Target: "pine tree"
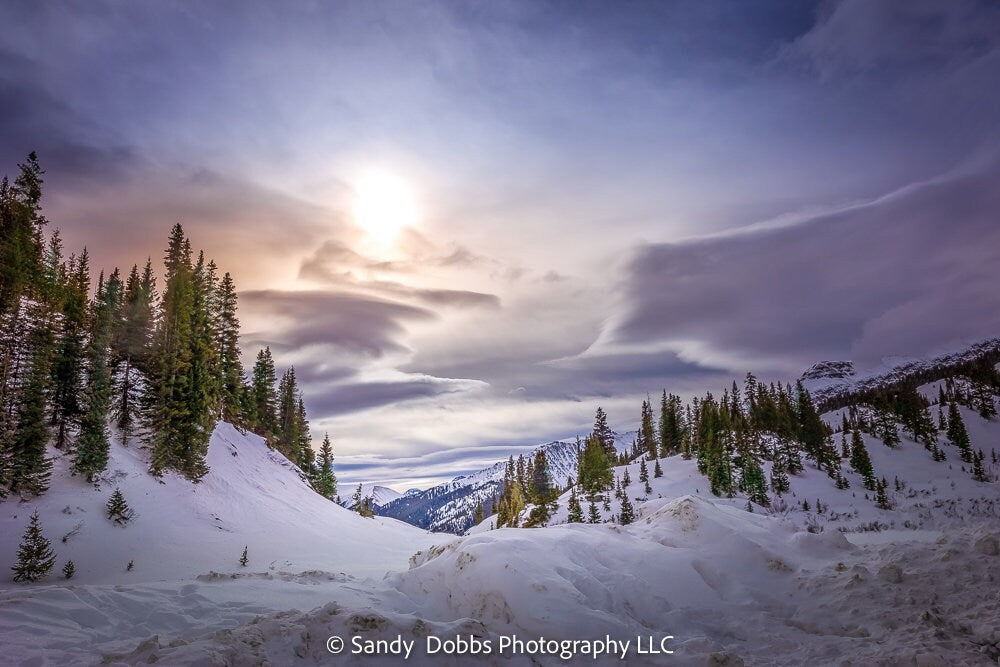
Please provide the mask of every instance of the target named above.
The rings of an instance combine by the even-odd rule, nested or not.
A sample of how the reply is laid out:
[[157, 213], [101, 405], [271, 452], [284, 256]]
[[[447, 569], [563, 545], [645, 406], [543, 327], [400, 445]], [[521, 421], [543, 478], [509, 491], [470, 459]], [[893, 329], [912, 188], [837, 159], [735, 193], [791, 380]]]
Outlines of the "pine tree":
[[122, 286], [116, 270], [99, 288], [94, 307], [91, 336], [87, 346], [87, 378], [84, 389], [83, 408], [73, 470], [84, 475], [90, 481], [107, 467], [109, 444], [106, 422], [111, 400], [111, 381], [108, 356], [115, 319], [120, 308]]
[[773, 462], [770, 477], [770, 484], [771, 490], [779, 496], [789, 491], [790, 487], [790, 483], [788, 475], [785, 469], [783, 460], [780, 456], [776, 456]]
[[239, 562], [242, 567], [246, 567], [249, 561], [248, 556], [248, 545], [245, 545], [244, 550], [243, 548], [242, 554], [239, 560]]
[[597, 435], [590, 435], [586, 440], [585, 447], [580, 462], [577, 476], [582, 490], [589, 496], [602, 492], [611, 486], [613, 479], [613, 474], [610, 462], [600, 439]]
[[474, 520], [474, 525], [478, 525], [485, 519], [483, 505], [481, 501], [477, 503], [477, 505]]
[[[571, 489], [568, 505], [568, 517], [567, 521], [570, 523], [582, 523], [584, 519], [582, 509], [575, 487]], [[596, 510], [596, 506], [591, 502], [591, 506]]]
[[70, 579], [74, 576], [75, 572], [75, 566], [72, 560], [67, 560], [62, 569], [63, 574], [65, 579]]
[[635, 519], [634, 509], [629, 499], [627, 493], [623, 497], [621, 504], [621, 509], [619, 521], [621, 525], [627, 525], [633, 522]]
[[328, 434], [324, 434], [324, 439], [320, 451], [318, 470], [314, 486], [317, 492], [325, 498], [332, 499], [336, 494], [336, 477], [334, 473], [332, 464], [333, 460], [332, 447]]
[[595, 420], [594, 429], [592, 435], [596, 436], [604, 450], [606, 456], [609, 461], [613, 461], [617, 457], [617, 453], [614, 440], [614, 435], [607, 422], [607, 416], [601, 407], [598, 407], [595, 414]]
[[658, 478], [663, 476], [663, 471], [660, 465], [659, 459], [656, 459], [654, 466], [654, 478]]
[[50, 541], [42, 535], [38, 513], [36, 509], [31, 516], [28, 527], [23, 537], [18, 550], [18, 560], [16, 565], [11, 568], [15, 572], [14, 581], [34, 582], [43, 577], [52, 569], [55, 561], [55, 555], [52, 551]]
[[956, 401], [952, 400], [949, 405], [947, 435], [948, 440], [951, 444], [959, 449], [961, 460], [967, 463], [971, 463], [973, 456], [969, 437], [962, 417], [957, 405]]
[[973, 464], [972, 473], [974, 480], [981, 482], [986, 482], [990, 481], [985, 471], [984, 464], [984, 455], [982, 450], [980, 450], [974, 454], [972, 464]]
[[359, 483], [352, 497], [353, 505], [354, 510], [359, 513], [361, 512], [362, 503], [363, 497], [363, 491], [362, 484]]
[[154, 318], [153, 305], [156, 299], [156, 291], [151, 260], [147, 259], [142, 275], [134, 264], [125, 284], [119, 321], [113, 340], [114, 391], [115, 395], [113, 413], [123, 444], [127, 444], [139, 426], [142, 419], [143, 396], [150, 379], [150, 356]]
[[597, 506], [593, 499], [589, 502], [588, 515], [588, 523], [592, 524], [596, 524], [601, 523], [601, 516]]
[[876, 486], [876, 482], [871, 461], [859, 429], [856, 428], [852, 433], [851, 456], [851, 465], [854, 470], [864, 478], [864, 488], [871, 490], [875, 490]]
[[740, 484], [741, 490], [747, 494], [750, 500], [759, 505], [765, 507], [769, 506], [770, 502], [766, 492], [767, 488], [767, 481], [765, 478], [763, 470], [754, 456], [750, 455], [745, 459]]
[[887, 483], [884, 477], [881, 480], [876, 482], [876, 504], [880, 509], [887, 510], [891, 510], [892, 506], [887, 494]]
[[81, 411], [80, 401], [84, 359], [84, 343], [88, 326], [89, 260], [86, 247], [78, 258], [72, 258], [65, 273], [60, 292], [61, 296], [59, 306], [58, 333], [51, 370], [50, 402], [52, 407], [50, 424], [55, 427], [55, 445], [57, 449], [65, 449], [69, 438], [68, 430], [78, 421]]
[[657, 435], [654, 430], [652, 408], [651, 402], [648, 399], [642, 402], [638, 445], [640, 450], [644, 450], [646, 454], [651, 460], [657, 458], [659, 451], [659, 446], [657, 442]]
[[250, 425], [255, 432], [270, 440], [277, 431], [277, 396], [275, 390], [276, 377], [273, 359], [268, 346], [259, 352], [253, 369], [250, 392], [252, 400], [251, 405]]
[[298, 409], [298, 390], [294, 367], [290, 367], [282, 376], [279, 385], [277, 397], [278, 401], [278, 431], [276, 435], [274, 446], [290, 460], [295, 461], [299, 460], [300, 452]]
[[28, 335], [27, 352], [30, 359], [25, 386], [20, 394], [16, 420], [9, 447], [10, 469], [10, 491], [24, 495], [40, 495], [47, 490], [51, 473], [52, 461], [46, 454], [46, 448], [49, 438], [49, 431], [45, 414], [46, 401], [50, 378], [50, 369], [53, 341], [50, 327], [47, 307], [41, 304], [32, 309], [35, 323]]
[[623, 472], [623, 476], [621, 482], [622, 489], [630, 485], [632, 481], [627, 467], [625, 467]]
[[298, 395], [295, 422], [295, 430], [298, 440], [295, 446], [297, 456], [296, 463], [305, 474], [312, 480], [318, 473], [316, 466], [316, 458], [312, 446], [310, 430], [305, 407], [301, 394]]
[[115, 491], [109, 499], [106, 505], [106, 517], [118, 525], [123, 526], [129, 522], [134, 516], [134, 512], [128, 505], [120, 489], [116, 487]]
[[218, 293], [218, 305], [219, 309], [217, 330], [218, 334], [217, 348], [219, 353], [221, 413], [223, 420], [239, 424], [242, 420], [241, 394], [244, 380], [244, 371], [240, 357], [239, 342], [239, 321], [237, 315], [237, 296], [234, 283], [230, 273], [226, 272], [221, 281]]

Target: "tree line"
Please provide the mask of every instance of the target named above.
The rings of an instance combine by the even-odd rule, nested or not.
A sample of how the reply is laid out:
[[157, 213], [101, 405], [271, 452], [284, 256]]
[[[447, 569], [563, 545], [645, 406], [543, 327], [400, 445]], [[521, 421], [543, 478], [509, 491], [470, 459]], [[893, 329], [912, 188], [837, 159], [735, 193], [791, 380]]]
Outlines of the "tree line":
[[157, 475], [172, 469], [196, 481], [208, 471], [205, 459], [211, 433], [220, 418], [258, 434], [302, 469], [314, 486], [329, 499], [337, 493], [328, 437], [318, 462], [314, 456], [304, 402], [292, 367], [277, 380], [271, 349], [261, 349], [248, 378], [241, 362], [236, 288], [230, 272], [219, 275], [218, 266], [201, 251], [195, 253], [180, 223], [169, 230], [160, 283], [149, 257], [141, 268], [135, 263], [124, 277], [118, 268], [93, 280], [87, 248], [66, 257], [58, 230], [48, 234], [41, 204], [43, 173], [35, 153], [29, 155], [12, 184], [6, 176], [0, 183], [0, 498], [8, 494], [39, 495], [48, 488], [52, 465], [46, 449], [50, 444], [72, 457], [72, 470], [92, 481], [108, 466], [111, 425], [125, 445], [137, 439], [150, 450], [150, 473]]

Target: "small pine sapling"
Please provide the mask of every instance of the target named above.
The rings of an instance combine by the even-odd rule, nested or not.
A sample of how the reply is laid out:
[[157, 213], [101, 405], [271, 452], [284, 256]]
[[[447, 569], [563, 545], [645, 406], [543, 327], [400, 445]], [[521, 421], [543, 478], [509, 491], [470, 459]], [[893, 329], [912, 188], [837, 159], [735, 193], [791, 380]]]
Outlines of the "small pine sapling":
[[246, 567], [248, 563], [248, 546], [245, 546], [240, 557], [239, 562], [241, 566]]

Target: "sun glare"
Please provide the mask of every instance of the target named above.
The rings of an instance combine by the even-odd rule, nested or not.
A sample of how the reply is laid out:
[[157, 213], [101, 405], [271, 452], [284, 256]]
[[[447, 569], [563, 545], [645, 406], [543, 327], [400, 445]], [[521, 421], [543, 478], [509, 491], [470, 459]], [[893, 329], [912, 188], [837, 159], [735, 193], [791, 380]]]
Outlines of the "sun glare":
[[383, 242], [391, 241], [403, 227], [417, 223], [418, 213], [412, 191], [404, 181], [393, 175], [383, 172], [374, 172], [364, 177], [356, 186], [357, 198], [355, 206], [355, 222], [374, 239]]

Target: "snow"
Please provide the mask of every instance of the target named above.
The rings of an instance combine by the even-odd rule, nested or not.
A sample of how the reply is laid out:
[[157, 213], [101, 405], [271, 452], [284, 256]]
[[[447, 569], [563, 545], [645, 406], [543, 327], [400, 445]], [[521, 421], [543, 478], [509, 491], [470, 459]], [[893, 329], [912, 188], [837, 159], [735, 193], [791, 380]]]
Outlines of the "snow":
[[[371, 498], [375, 507], [378, 508], [406, 495], [388, 487], [372, 483], [362, 484], [362, 498]], [[340, 488], [340, 495], [346, 508], [353, 508], [355, 504], [353, 496], [357, 488], [356, 486]]]
[[[851, 489], [837, 490], [827, 475], [811, 467], [791, 479], [786, 508], [745, 510], [745, 498], [714, 498], [692, 460], [661, 459], [664, 477], [650, 480], [654, 492], [642, 494], [637, 461], [629, 466], [637, 521], [629, 526], [565, 524], [565, 495], [550, 527], [489, 530], [489, 518], [464, 537], [428, 533], [389, 519], [363, 519], [309, 491], [293, 466], [257, 439], [220, 424], [208, 452], [212, 471], [198, 486], [169, 475], [161, 484], [147, 475], [142, 451], [114, 446], [112, 473], [98, 492], [60, 470], [48, 495], [23, 505], [10, 498], [2, 504], [2, 555], [10, 562], [29, 512], [37, 506], [60, 559], [75, 559], [78, 577], [68, 583], [51, 574], [41, 585], [0, 584], [0, 632], [5, 664], [208, 664], [399, 665], [401, 656], [330, 656], [324, 645], [329, 635], [417, 642], [409, 664], [562, 664], [555, 657], [425, 655], [425, 637], [475, 637], [496, 643], [501, 635], [567, 640], [669, 636], [670, 657], [629, 653], [626, 665], [816, 664], [905, 665], [995, 664], [1000, 653], [1000, 586], [995, 541], [1000, 535], [1000, 490], [996, 483], [978, 483], [963, 469], [953, 448], [944, 446], [949, 460], [938, 464], [922, 446], [907, 439], [892, 451], [873, 439], [865, 439], [876, 470], [889, 478], [894, 511], [881, 510], [866, 498], [859, 476], [848, 472]], [[116, 483], [138, 514], [125, 528], [114, 527], [100, 511]], [[988, 452], [1000, 441], [1000, 425], [962, 410], [974, 445]], [[569, 664], [621, 664], [617, 658], [569, 660]], [[63, 545], [57, 538], [82, 520], [81, 532]], [[250, 566], [242, 569], [236, 562], [243, 544], [249, 544]], [[821, 501], [825, 512], [802, 511], [801, 500]], [[123, 564], [132, 557], [137, 569], [125, 573]]]

